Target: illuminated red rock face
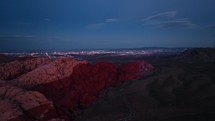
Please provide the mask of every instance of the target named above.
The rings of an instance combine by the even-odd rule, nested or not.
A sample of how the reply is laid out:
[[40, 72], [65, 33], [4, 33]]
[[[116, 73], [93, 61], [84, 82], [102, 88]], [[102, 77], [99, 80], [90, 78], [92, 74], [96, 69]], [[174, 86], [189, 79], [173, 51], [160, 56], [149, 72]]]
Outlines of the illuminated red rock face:
[[58, 81], [59, 82], [57, 86], [62, 86], [63, 89], [66, 82], [60, 81], [63, 80], [71, 75], [73, 71], [73, 69], [76, 65], [88, 63], [87, 61], [77, 61], [73, 59], [69, 58], [62, 58], [53, 61], [45, 65], [39, 67], [33, 70], [32, 71], [22, 75], [18, 77], [18, 83], [22, 83], [20, 84], [22, 85], [29, 88], [39, 85], [47, 84], [51, 84], [56, 81]]
[[40, 66], [45, 65], [51, 62], [49, 59], [45, 58], [33, 58], [29, 59], [22, 61], [17, 60], [4, 64], [0, 66], [0, 79], [4, 80], [8, 80], [15, 79], [23, 74], [31, 71], [35, 69]]
[[[19, 88], [23, 88], [36, 93], [40, 93], [43, 97], [44, 94], [44, 100], [54, 108], [46, 107], [50, 108], [50, 112], [54, 112], [57, 111], [59, 116], [51, 116], [55, 113], [47, 114], [46, 118], [41, 117], [41, 120], [52, 119], [49, 117], [58, 118], [64, 116], [68, 114], [75, 113], [79, 108], [88, 106], [99, 97], [104, 96], [101, 93], [103, 89], [111, 86], [118, 85], [122, 83], [127, 80], [138, 79], [144, 77], [146, 73], [153, 70], [153, 66], [144, 61], [131, 62], [118, 67], [112, 63], [104, 62], [100, 62], [95, 64], [91, 64], [85, 61], [79, 61], [72, 59], [66, 58], [56, 60], [44, 65], [41, 65], [31, 71], [21, 75], [17, 78], [18, 80], [13, 81], [14, 84], [19, 86]], [[30, 113], [33, 112], [34, 116], [41, 114], [38, 111], [44, 110], [44, 106], [38, 105], [34, 105], [36, 106], [24, 111], [26, 111]], [[68, 117], [62, 119], [72, 118], [68, 115]], [[4, 102], [1, 98], [0, 101], [1, 104], [1, 100]], [[3, 91], [2, 95], [5, 93]], [[0, 109], [0, 111], [5, 109]], [[4, 88], [4, 85], [1, 86]], [[20, 115], [23, 116], [23, 114]]]
[[84, 107], [88, 106], [95, 100], [99, 97], [101, 96], [101, 92], [104, 88], [119, 84], [127, 80], [143, 78], [146, 72], [148, 72], [152, 71], [153, 67], [152, 65], [144, 61], [139, 61], [137, 62], [132, 62], [125, 64], [124, 64], [117, 68], [114, 64], [106, 62], [102, 62], [94, 64], [81, 64], [75, 67], [73, 72], [71, 76], [71, 79], [70, 94], [64, 97], [61, 103], [62, 104], [66, 107], [76, 108], [78, 106]]
[[119, 71], [118, 80], [120, 82], [122, 82], [126, 80], [135, 79], [142, 78], [146, 75], [145, 74], [153, 70], [153, 66], [150, 64], [144, 61], [138, 61], [134, 62], [130, 62], [126, 64], [124, 64], [119, 67]]
[[55, 119], [62, 120], [70, 120], [67, 118], [60, 117], [57, 115], [57, 111], [52, 102], [47, 99], [44, 95], [36, 91], [27, 91], [20, 88], [7, 83], [3, 81], [0, 81], [0, 98], [1, 96], [0, 103], [0, 120], [3, 121], [23, 121], [28, 120], [26, 121], [37, 120], [51, 120]]
[[[106, 87], [110, 86], [115, 84], [117, 79], [117, 70], [116, 66], [110, 63], [105, 62], [101, 62], [94, 65], [90, 64], [85, 64], [79, 65], [74, 68], [74, 71], [71, 77], [72, 82], [71, 89], [76, 91], [78, 94], [79, 101], [81, 106], [87, 106], [97, 98], [98, 98], [100, 91]], [[71, 97], [76, 97], [74, 96], [73, 96]]]

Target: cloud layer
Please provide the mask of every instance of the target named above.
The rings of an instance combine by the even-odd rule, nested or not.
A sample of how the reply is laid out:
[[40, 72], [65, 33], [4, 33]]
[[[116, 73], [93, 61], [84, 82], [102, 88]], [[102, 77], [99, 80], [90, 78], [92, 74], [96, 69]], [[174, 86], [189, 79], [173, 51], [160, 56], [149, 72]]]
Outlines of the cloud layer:
[[144, 24], [142, 25], [148, 25], [157, 27], [162, 28], [194, 28], [198, 26], [193, 23], [192, 23], [190, 19], [185, 18], [181, 19], [177, 19], [176, 16], [177, 12], [175, 11], [170, 11], [162, 13], [155, 15], [154, 15], [147, 17], [144, 19]]
[[170, 11], [166, 12], [154, 15], [148, 17], [143, 20], [145, 21], [154, 21], [163, 19], [167, 19], [175, 17], [177, 12], [175, 11]]
[[86, 28], [91, 29], [99, 29], [104, 27], [111, 23], [117, 22], [119, 20], [115, 18], [110, 18], [108, 19], [107, 19], [100, 23], [91, 24], [86, 27]]

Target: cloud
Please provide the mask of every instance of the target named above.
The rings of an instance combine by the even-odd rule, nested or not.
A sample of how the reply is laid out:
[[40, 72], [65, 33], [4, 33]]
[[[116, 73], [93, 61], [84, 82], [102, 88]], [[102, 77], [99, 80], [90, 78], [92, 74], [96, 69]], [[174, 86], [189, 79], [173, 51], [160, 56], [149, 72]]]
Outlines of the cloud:
[[91, 24], [86, 27], [86, 28], [91, 29], [99, 29], [104, 27], [111, 23], [117, 22], [119, 20], [115, 18], [108, 18], [110, 19], [105, 19], [103, 22], [99, 23]]
[[94, 24], [91, 24], [86, 27], [89, 29], [98, 29], [103, 27], [107, 25], [107, 23], [98, 23]]
[[197, 25], [193, 23], [192, 22], [189, 18], [176, 19], [176, 11], [170, 11], [162, 13], [156, 15], [150, 16], [144, 19], [144, 24], [142, 25], [149, 26], [153, 26], [161, 28], [193, 28], [197, 27]]
[[175, 19], [177, 20], [162, 21], [152, 22], [145, 23], [142, 25], [147, 26], [145, 25], [153, 26], [161, 28], [193, 28], [197, 27], [197, 25], [193, 23], [188, 19], [184, 18], [186, 19], [177, 19], [179, 20]]
[[166, 12], [155, 15], [150, 16], [144, 19], [144, 21], [155, 21], [159, 20], [172, 18], [175, 17], [177, 12], [175, 11], [170, 11]]
[[164, 28], [194, 28], [198, 26], [194, 24], [190, 21], [188, 20], [174, 20], [172, 21], [168, 21], [157, 23], [159, 27]]
[[115, 18], [110, 18], [105, 20], [106, 23], [117, 22], [119, 20]]

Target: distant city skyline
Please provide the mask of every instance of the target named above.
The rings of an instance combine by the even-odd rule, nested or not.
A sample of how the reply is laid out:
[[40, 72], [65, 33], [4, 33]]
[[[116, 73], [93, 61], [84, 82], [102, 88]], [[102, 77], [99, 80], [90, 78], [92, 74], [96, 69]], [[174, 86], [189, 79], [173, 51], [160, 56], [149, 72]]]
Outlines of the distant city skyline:
[[129, 48], [152, 47], [215, 47], [215, 18], [214, 14], [215, 10], [215, 1], [213, 0], [161, 0], [34, 0], [10, 0], [8, 1], [0, 1], [0, 51], [44, 50], [58, 50], [81, 49], [100, 49]]

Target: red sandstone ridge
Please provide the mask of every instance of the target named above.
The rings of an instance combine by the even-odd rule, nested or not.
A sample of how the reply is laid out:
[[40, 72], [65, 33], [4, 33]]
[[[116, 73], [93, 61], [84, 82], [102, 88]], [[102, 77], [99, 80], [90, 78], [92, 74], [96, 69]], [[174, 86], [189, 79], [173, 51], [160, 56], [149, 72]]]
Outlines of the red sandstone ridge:
[[60, 103], [66, 107], [69, 107], [74, 108], [78, 106], [84, 107], [88, 106], [96, 99], [101, 95], [100, 93], [104, 88], [119, 84], [125, 81], [126, 80], [136, 79], [144, 77], [145, 73], [149, 72], [153, 70], [153, 66], [150, 64], [144, 61], [139, 61], [135, 62], [131, 62], [123, 65], [118, 68], [113, 64], [112, 63], [102, 62], [94, 64], [81, 64], [75, 67], [73, 72], [71, 76], [71, 91], [65, 95], [64, 96], [61, 101], [65, 101]]
[[49, 59], [45, 58], [33, 58], [31, 59], [24, 60], [22, 61], [17, 61], [19, 60], [14, 61], [4, 64], [0, 65], [0, 79], [5, 80], [9, 80], [14, 79], [22, 75], [23, 74], [35, 69], [36, 68], [42, 65], [44, 65], [51, 62]]
[[123, 81], [131, 79], [136, 79], [144, 77], [146, 73], [147, 73], [153, 70], [154, 67], [150, 64], [144, 61], [137, 61], [135, 62], [130, 62], [126, 64], [121, 65], [119, 68], [119, 78], [120, 82]]
[[[115, 85], [117, 85], [127, 80], [138, 79], [144, 77], [147, 72], [151, 72], [153, 69], [152, 65], [144, 61], [131, 62], [118, 67], [111, 63], [104, 62], [100, 62], [95, 64], [91, 64], [86, 61], [78, 61], [74, 59], [68, 58], [62, 58], [53, 61], [46, 64], [42, 64], [39, 66], [35, 66], [34, 65], [35, 69], [31, 68], [28, 70], [32, 70], [20, 76], [15, 80], [11, 81], [13, 85], [17, 85], [21, 88], [27, 89], [32, 91], [25, 92], [32, 94], [32, 92], [38, 94], [41, 99], [45, 100], [46, 103], [51, 104], [47, 108], [47, 111], [50, 107], [54, 112], [55, 108], [60, 116], [67, 114], [68, 118], [72, 118], [70, 114], [73, 113], [81, 107], [85, 107], [90, 105], [94, 101], [98, 98], [102, 96], [101, 91], [105, 88]], [[37, 102], [33, 102], [24, 102], [28, 105], [34, 105], [38, 112], [43, 112], [44, 108], [37, 104]], [[10, 109], [14, 102], [5, 102], [10, 104], [5, 105], [4, 109], [8, 107]], [[3, 95], [8, 92], [0, 89], [1, 97], [7, 97]], [[1, 85], [3, 89], [11, 82], [9, 81]], [[3, 101], [5, 103], [4, 98], [1, 98], [0, 101]], [[29, 113], [29, 108], [24, 111]], [[46, 120], [46, 118], [41, 118], [41, 120]], [[0, 72], [1, 76], [5, 73]], [[20, 89], [14, 88], [19, 92]], [[8, 109], [4, 112], [10, 112]], [[30, 97], [33, 101], [35, 99]], [[41, 113], [37, 112], [39, 116]], [[12, 90], [14, 87], [12, 85]], [[28, 95], [25, 97], [28, 98]], [[12, 97], [8, 97], [10, 99]], [[53, 106], [52, 104], [53, 100]]]
[[36, 91], [26, 91], [17, 87], [7, 83], [3, 81], [0, 81], [0, 120], [3, 121], [20, 121], [45, 120], [52, 120], [56, 119], [59, 120], [63, 120], [62, 118], [57, 115], [57, 112], [52, 102], [47, 99], [44, 95]]
[[50, 63], [39, 67], [25, 74], [16, 79], [20, 80], [18, 82], [26, 87], [30, 88], [38, 85], [51, 83], [56, 81], [60, 81], [64, 79], [65, 78], [67, 78], [72, 74], [73, 70], [74, 67], [79, 64], [84, 64], [88, 62], [86, 61], [77, 61], [73, 59], [67, 58], [63, 58], [55, 60], [54, 61]]
[[100, 91], [106, 87], [114, 85], [117, 81], [117, 67], [114, 65], [110, 63], [104, 62], [99, 62], [101, 63], [93, 64], [84, 64], [76, 66], [72, 75], [71, 76], [71, 82], [72, 80], [71, 86], [71, 90], [72, 90], [68, 95], [70, 96], [65, 96], [64, 99], [66, 100], [62, 100], [65, 105], [73, 108], [77, 107], [78, 105], [83, 107], [87, 106], [97, 98], [98, 98]]

